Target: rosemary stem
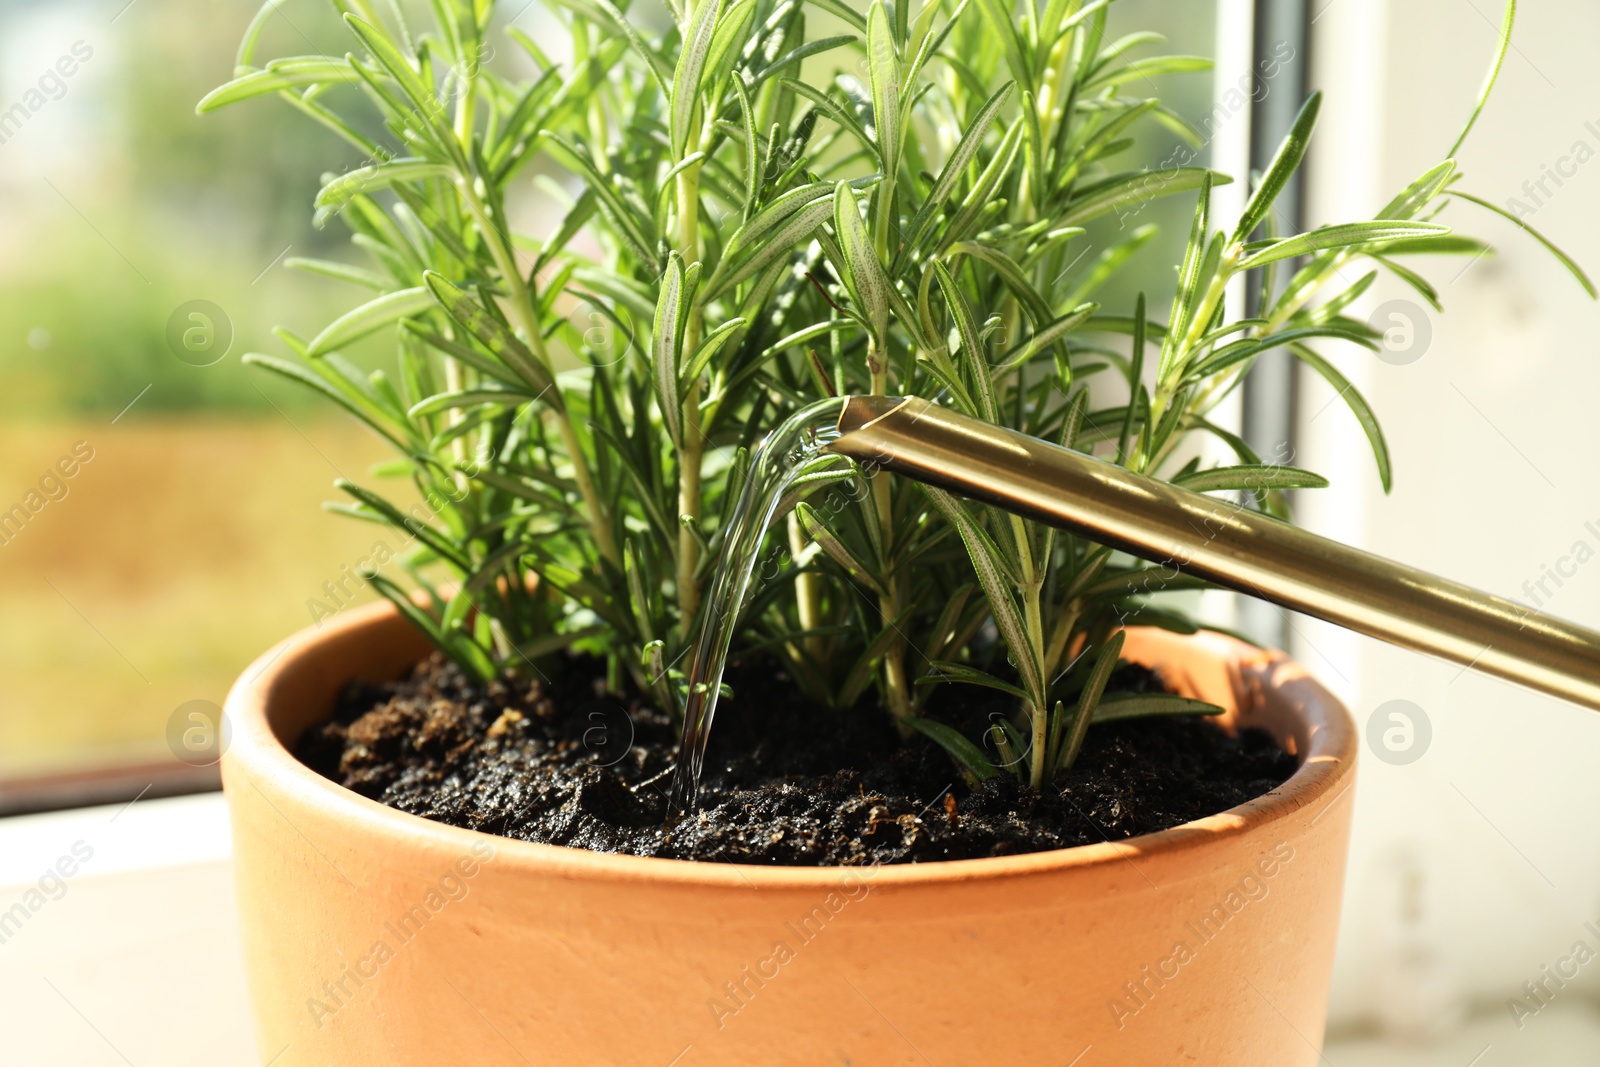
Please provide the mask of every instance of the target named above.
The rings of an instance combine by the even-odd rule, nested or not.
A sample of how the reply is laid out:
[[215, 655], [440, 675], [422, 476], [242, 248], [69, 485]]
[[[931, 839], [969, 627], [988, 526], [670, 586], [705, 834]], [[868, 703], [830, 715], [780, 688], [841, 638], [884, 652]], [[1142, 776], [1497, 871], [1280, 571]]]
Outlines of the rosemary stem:
[[[701, 390], [698, 380], [688, 384], [683, 398], [682, 441], [679, 458], [679, 470], [677, 584], [681, 619], [686, 633], [699, 610], [701, 595], [698, 573], [700, 561], [700, 543], [694, 526], [701, 518], [704, 445], [700, 406]], [[701, 254], [699, 230], [699, 164], [683, 168], [677, 176], [679, 248], [687, 263], [698, 263]], [[700, 300], [693, 300], [689, 310], [682, 348], [684, 359], [692, 359], [699, 348], [703, 331], [704, 312]]]

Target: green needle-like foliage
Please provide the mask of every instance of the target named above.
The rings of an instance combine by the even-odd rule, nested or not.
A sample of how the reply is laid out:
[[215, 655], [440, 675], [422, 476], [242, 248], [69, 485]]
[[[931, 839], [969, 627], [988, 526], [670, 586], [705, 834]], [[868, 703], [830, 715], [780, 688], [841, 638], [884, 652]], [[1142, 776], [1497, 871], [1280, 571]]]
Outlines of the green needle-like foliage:
[[[798, 407], [831, 394], [931, 396], [963, 412], [1283, 516], [1286, 490], [1326, 484], [1311, 472], [1269, 465], [1209, 416], [1259, 358], [1296, 358], [1333, 384], [1369, 439], [1386, 488], [1392, 466], [1375, 415], [1315, 345], [1376, 346], [1377, 332], [1345, 311], [1374, 281], [1357, 261], [1394, 273], [1436, 305], [1437, 292], [1395, 256], [1482, 252], [1436, 220], [1457, 191], [1455, 162], [1443, 160], [1372, 218], [1283, 235], [1274, 202], [1304, 158], [1319, 108], [1313, 96], [1238, 220], [1213, 219], [1210, 192], [1230, 177], [1200, 167], [1118, 168], [1139, 129], [1157, 123], [1200, 145], [1196, 133], [1144, 91], [1159, 77], [1207, 69], [1196, 57], [1139, 55], [1154, 35], [1107, 39], [1108, 0], [996, 0], [852, 7], [837, 0], [671, 0], [670, 22], [635, 18], [625, 0], [546, 0], [563, 48], [499, 24], [494, 0], [432, 0], [427, 26], [406, 22], [403, 5], [334, 0], [351, 34], [349, 55], [257, 59], [257, 37], [275, 9], [270, 0], [247, 30], [234, 80], [204, 98], [200, 111], [274, 95], [345, 140], [365, 161], [328, 179], [315, 201], [316, 222], [347, 225], [366, 264], [296, 261], [294, 266], [369, 290], [371, 296], [309, 340], [280, 332], [291, 358], [252, 354], [250, 361], [320, 391], [393, 444], [422, 502], [406, 509], [367, 487], [344, 483], [343, 513], [403, 530], [412, 589], [373, 579], [449, 656], [482, 678], [574, 648], [604, 658], [611, 682], [681, 707], [681, 665], [706, 609], [703, 597], [756, 442]], [[1038, 786], [1075, 759], [1092, 721], [1211, 709], [1170, 696], [1102, 697], [1128, 623], [1193, 630], [1192, 621], [1149, 598], [1198, 583], [1091, 543], [903, 481], [822, 465], [785, 503], [779, 540], [793, 557], [759, 572], [734, 650], [775, 656], [812, 700], [843, 706], [872, 698], [903, 727], [933, 736], [974, 779], [1009, 771]], [[1193, 197], [1195, 218], [1166, 319], [1098, 306], [1095, 293], [1149, 241], [1150, 226], [1127, 226], [1154, 198]], [[935, 685], [986, 685], [1016, 701], [1016, 719], [975, 740], [922, 715]], [[374, 334], [394, 338], [394, 372], [362, 374], [339, 351]], [[1184, 444], [1217, 437], [1236, 459], [1203, 469]], [[1228, 304], [1235, 280], [1254, 275], [1265, 297], [1254, 310]], [[1113, 234], [1104, 248], [1086, 248], [1095, 224]], [[510, 42], [518, 64], [483, 62]]]

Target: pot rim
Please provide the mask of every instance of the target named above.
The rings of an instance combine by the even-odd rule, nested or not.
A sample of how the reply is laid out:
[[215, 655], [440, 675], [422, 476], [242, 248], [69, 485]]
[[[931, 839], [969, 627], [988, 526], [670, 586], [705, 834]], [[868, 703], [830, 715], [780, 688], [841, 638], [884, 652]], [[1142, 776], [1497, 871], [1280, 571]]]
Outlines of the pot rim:
[[519, 840], [448, 825], [388, 807], [328, 780], [299, 761], [279, 739], [269, 720], [269, 694], [326, 643], [403, 621], [390, 603], [383, 601], [342, 611], [337, 617], [291, 635], [258, 657], [231, 688], [224, 707], [232, 738], [221, 760], [225, 792], [251, 785], [270, 801], [264, 781], [292, 806], [336, 809], [337, 820], [356, 839], [371, 836], [461, 852], [486, 841], [493, 846], [497, 867], [536, 869], [563, 878], [616, 883], [661, 883], [689, 887], [778, 890], [822, 888], [858, 884], [868, 871], [874, 887], [1001, 880], [1178, 854], [1288, 819], [1328, 797], [1321, 810], [1329, 810], [1352, 785], [1356, 751], [1355, 729], [1344, 706], [1281, 652], [1257, 649], [1232, 636], [1208, 630], [1180, 639], [1201, 643], [1230, 665], [1264, 672], [1293, 667], [1312, 685], [1294, 711], [1306, 725], [1309, 738], [1300, 766], [1282, 786], [1233, 808], [1165, 830], [1120, 840], [1012, 856], [855, 867], [801, 867], [736, 864], [612, 854]]

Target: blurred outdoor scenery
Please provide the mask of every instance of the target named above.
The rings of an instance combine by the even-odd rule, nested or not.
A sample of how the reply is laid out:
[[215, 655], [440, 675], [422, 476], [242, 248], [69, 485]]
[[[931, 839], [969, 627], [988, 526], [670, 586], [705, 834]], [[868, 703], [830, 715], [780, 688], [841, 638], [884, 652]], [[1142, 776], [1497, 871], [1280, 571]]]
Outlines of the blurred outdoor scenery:
[[[358, 476], [384, 453], [368, 435], [238, 362], [241, 352], [274, 347], [273, 324], [313, 332], [352, 297], [347, 287], [282, 270], [289, 255], [342, 253], [344, 235], [311, 228], [309, 204], [320, 172], [347, 163], [335, 139], [274, 103], [201, 119], [193, 107], [203, 93], [230, 75], [237, 40], [252, 11], [237, 3], [107, 5], [72, 1], [0, 5], [0, 102], [22, 101], [63, 55], [84, 56], [73, 75], [43, 86], [47, 102], [20, 124], [6, 122], [0, 152], [0, 187], [8, 207], [0, 241], [0, 412], [0, 508], [11, 509], [81, 440], [93, 457], [0, 549], [0, 773], [164, 752], [163, 731], [173, 709], [192, 698], [219, 702], [248, 659], [309, 620], [305, 603], [371, 542], [365, 530], [319, 511], [336, 471]], [[293, 53], [338, 47], [341, 30], [326, 3], [290, 3], [269, 33], [269, 45]], [[223, 310], [206, 353], [202, 330], [192, 364], [175, 356], [165, 336], [175, 309], [199, 298]]]
[[[351, 148], [272, 98], [198, 118], [195, 102], [231, 75], [238, 42], [255, 4], [148, 0], [0, 0], [0, 193], [6, 206], [0, 243], [0, 512], [24, 517], [0, 528], [0, 777], [67, 766], [165, 756], [168, 718], [188, 700], [222, 701], [231, 682], [256, 655], [313, 620], [309, 599], [338, 606], [322, 588], [365, 555], [374, 538], [367, 527], [320, 511], [337, 475], [367, 481], [388, 447], [314, 398], [239, 364], [245, 351], [284, 352], [270, 331], [280, 324], [307, 338], [361, 297], [351, 285], [284, 268], [296, 256], [359, 261], [337, 219], [320, 232], [310, 224], [320, 174], [358, 164]], [[346, 51], [345, 32], [326, 0], [284, 0], [264, 30], [262, 56]], [[1212, 53], [1214, 5], [1125, 0], [1114, 7], [1115, 28], [1165, 26], [1172, 52]], [[1175, 201], [1150, 206], [1137, 221], [1163, 228], [1121, 283], [1128, 302], [1139, 285], [1164, 294], [1192, 207]], [[1198, 123], [1211, 107], [1212, 79], [1200, 74], [1166, 78], [1146, 89]], [[393, 339], [387, 335], [350, 353], [357, 362], [380, 366]], [[532, 4], [504, 16], [536, 36], [542, 7]], [[1137, 146], [1151, 165], [1168, 157], [1176, 137]], [[522, 218], [538, 218], [536, 183], [528, 181]], [[512, 61], [504, 47], [490, 64]]]

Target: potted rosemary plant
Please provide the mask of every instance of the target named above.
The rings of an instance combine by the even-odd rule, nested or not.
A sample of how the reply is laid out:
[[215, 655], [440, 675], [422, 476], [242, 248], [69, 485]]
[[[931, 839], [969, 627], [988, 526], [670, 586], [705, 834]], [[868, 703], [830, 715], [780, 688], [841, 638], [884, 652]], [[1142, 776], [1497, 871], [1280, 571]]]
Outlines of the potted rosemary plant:
[[[1297, 359], [1333, 384], [1364, 430], [1387, 488], [1391, 463], [1375, 416], [1314, 343], [1375, 346], [1376, 332], [1348, 312], [1384, 269], [1438, 301], [1402, 256], [1482, 252], [1436, 219], [1462, 193], [1448, 157], [1365, 220], [1281, 234], [1273, 203], [1307, 152], [1318, 110], [1313, 96], [1238, 220], [1213, 217], [1210, 191], [1231, 178], [1197, 165], [1118, 169], [1135, 133], [1153, 123], [1200, 140], [1148, 91], [1154, 78], [1206, 69], [1197, 57], [1148, 55], [1155, 35], [1107, 36], [1107, 1], [847, 6], [837, 0], [673, 0], [650, 27], [610, 0], [552, 0], [538, 36], [505, 24], [493, 0], [435, 0], [427, 26], [363, 0], [334, 0], [352, 36], [350, 55], [257, 56], [271, 1], [248, 27], [234, 74], [199, 110], [275, 95], [347, 142], [352, 163], [321, 186], [316, 221], [348, 225], [366, 262], [291, 263], [369, 294], [311, 338], [278, 331], [287, 353], [247, 360], [322, 393], [395, 446], [400, 489], [341, 481], [337, 511], [380, 525], [383, 549], [361, 573], [386, 601], [335, 615], [262, 657], [229, 697], [234, 741], [224, 761], [252, 986], [264, 1057], [285, 1063], [973, 1063], [1047, 1049], [1064, 1063], [1093, 1046], [1097, 1062], [1311, 1063], [1322, 1024], [1349, 820], [1354, 734], [1339, 705], [1290, 661], [1198, 627], [1156, 594], [1197, 584], [1104, 547], [822, 456], [792, 479], [742, 605], [707, 599], [719, 565], [736, 556], [734, 509], [762, 472], [751, 453], [769, 432], [817, 400], [854, 394], [913, 395], [1285, 518], [1287, 491], [1326, 484], [1312, 472], [1267, 464], [1210, 415], [1257, 359]], [[684, 814], [669, 802], [683, 711], [719, 682], [688, 673], [709, 620], [734, 611], [733, 654], [698, 806]], [[1167, 317], [1096, 301], [1151, 237], [1140, 209], [1169, 196], [1197, 205]], [[393, 369], [363, 373], [340, 351], [377, 335], [395, 342]], [[1246, 276], [1267, 296], [1248, 311], [1228, 301]], [[1207, 437], [1234, 456], [1220, 465], [1197, 458]]]

